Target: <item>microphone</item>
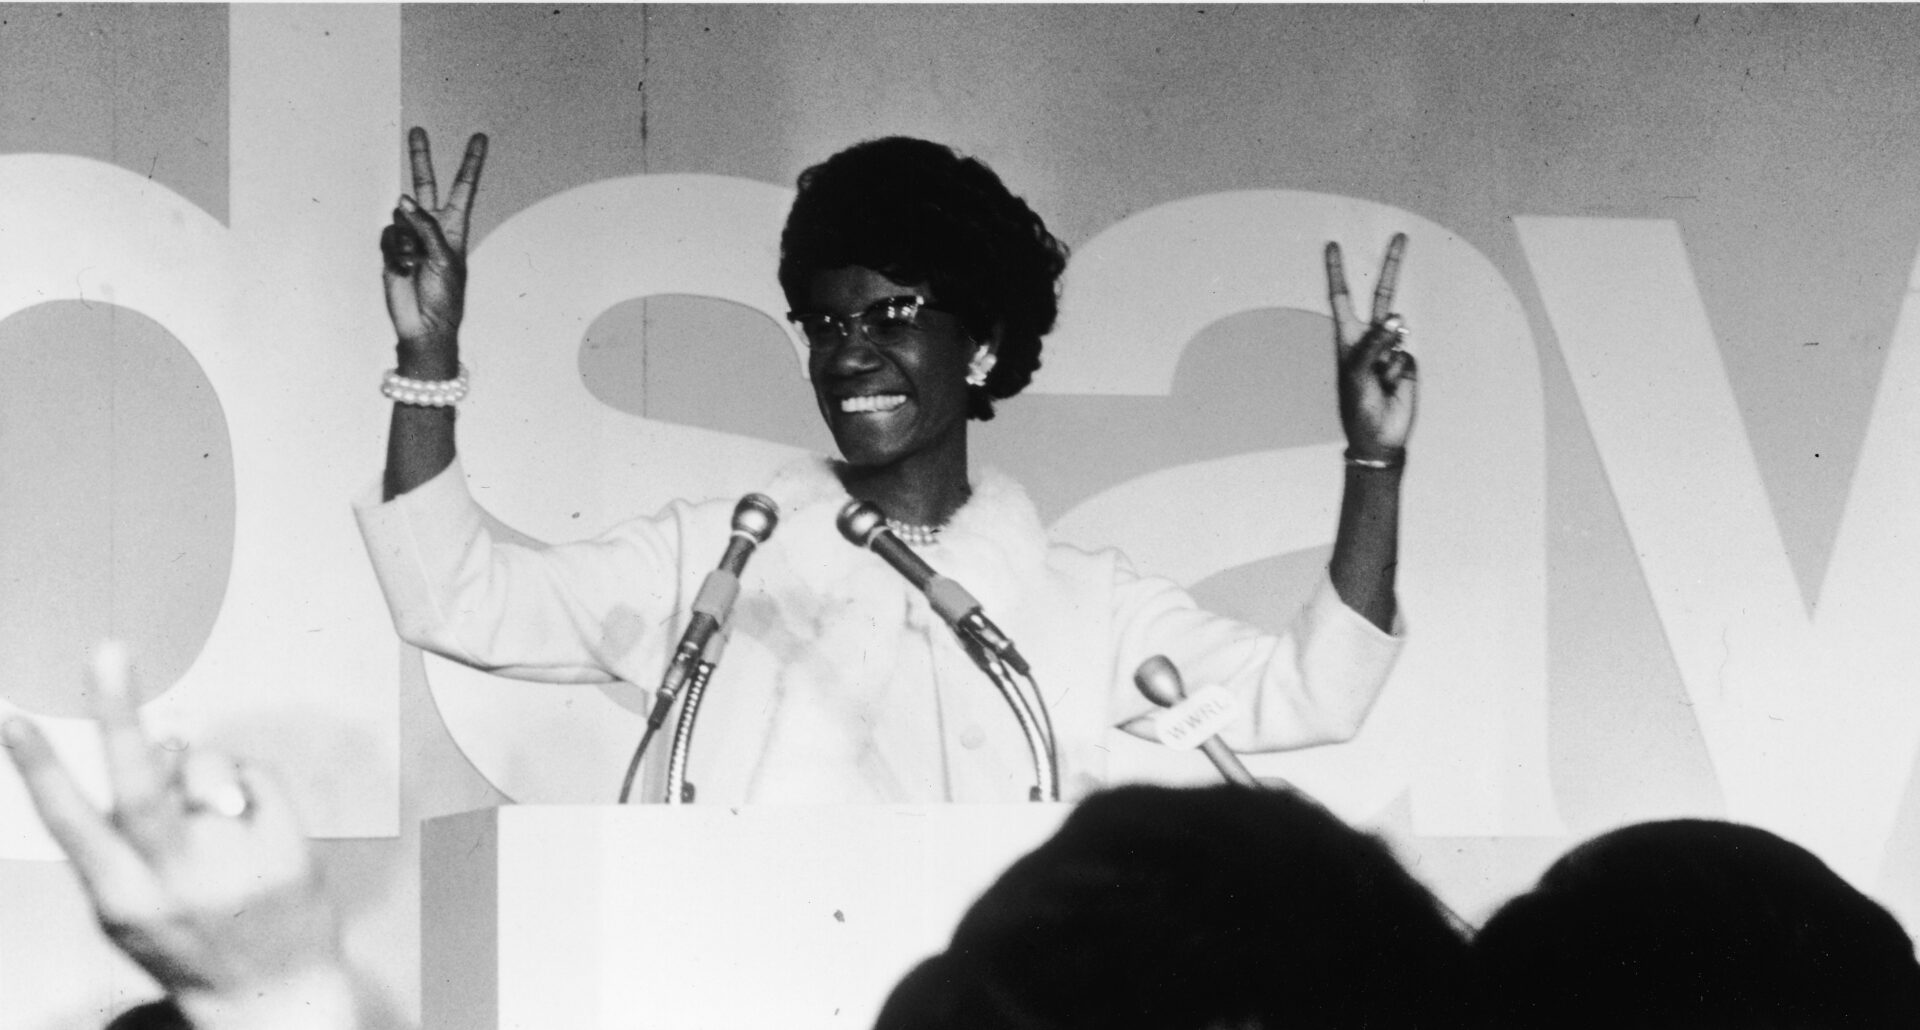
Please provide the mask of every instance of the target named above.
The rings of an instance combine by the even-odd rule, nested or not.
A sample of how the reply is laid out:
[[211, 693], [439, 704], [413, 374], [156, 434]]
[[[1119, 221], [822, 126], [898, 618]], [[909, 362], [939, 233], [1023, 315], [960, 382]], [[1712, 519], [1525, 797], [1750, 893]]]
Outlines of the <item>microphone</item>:
[[672, 658], [661, 689], [670, 697], [676, 695], [711, 640], [725, 621], [739, 592], [739, 576], [756, 548], [770, 536], [778, 522], [778, 506], [763, 494], [751, 493], [741, 498], [733, 512], [731, 537], [716, 569], [706, 577], [692, 604], [692, 615]]
[[1201, 735], [1198, 747], [1213, 763], [1227, 781], [1240, 786], [1255, 788], [1261, 786], [1235, 754], [1218, 736], [1218, 730], [1235, 716], [1232, 696], [1216, 687], [1207, 689], [1190, 698], [1187, 694], [1182, 676], [1172, 662], [1163, 655], [1154, 655], [1139, 665], [1134, 677], [1135, 685], [1145, 697], [1169, 711], [1162, 719], [1159, 734], [1162, 742], [1172, 747], [1191, 747], [1189, 740]]
[[1024, 676], [1032, 675], [1029, 666], [1006, 635], [984, 615], [979, 602], [958, 583], [936, 572], [890, 530], [881, 511], [870, 503], [856, 500], [843, 507], [837, 519], [838, 528], [849, 541], [876, 553], [925, 595], [934, 611], [958, 634], [977, 643]]
[[[691, 617], [671, 657], [647, 721], [647, 728], [627, 770], [620, 797], [621, 802], [626, 802], [645, 749], [666, 718], [667, 712], [698, 668], [723, 627], [739, 591], [739, 577], [756, 548], [771, 536], [779, 520], [778, 504], [764, 495], [750, 492], [739, 500], [732, 515], [730, 539], [716, 569], [708, 574], [694, 600]], [[714, 647], [712, 653], [717, 664], [719, 648]]]
[[979, 602], [955, 581], [937, 573], [891, 532], [881, 511], [871, 503], [855, 500], [843, 507], [836, 521], [841, 533], [853, 544], [872, 550], [925, 595], [934, 611], [946, 622], [1010, 706], [1025, 735], [1035, 767], [1035, 784], [1029, 795], [1036, 801], [1059, 800], [1058, 768], [1050, 716], [1027, 663], [1010, 641], [982, 612]]

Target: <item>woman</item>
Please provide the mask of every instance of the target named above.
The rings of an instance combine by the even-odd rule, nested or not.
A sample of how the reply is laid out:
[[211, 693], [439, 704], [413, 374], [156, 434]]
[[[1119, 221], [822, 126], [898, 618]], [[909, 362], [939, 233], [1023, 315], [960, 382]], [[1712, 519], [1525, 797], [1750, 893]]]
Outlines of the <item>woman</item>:
[[[968, 423], [1027, 385], [1055, 316], [1065, 249], [987, 167], [927, 141], [895, 138], [864, 142], [805, 172], [782, 239], [781, 282], [809, 344], [813, 393], [843, 460], [801, 462], [764, 487], [784, 509], [779, 532], [747, 568], [726, 660], [708, 693], [691, 775], [706, 802], [1020, 800], [1033, 781], [1025, 741], [1011, 713], [921, 598], [873, 556], [846, 545], [832, 523], [849, 496], [876, 504], [934, 568], [969, 587], [1027, 657], [1053, 715], [1064, 793], [1075, 798], [1105, 783], [1109, 733], [1116, 725], [1150, 737], [1150, 705], [1132, 689], [1131, 673], [1148, 655], [1166, 653], [1196, 683], [1219, 683], [1238, 695], [1244, 714], [1224, 735], [1239, 750], [1272, 750], [1344, 739], [1356, 731], [1397, 654], [1393, 589], [1399, 486], [1414, 406], [1414, 368], [1388, 310], [1404, 238], [1390, 245], [1370, 323], [1354, 317], [1334, 245], [1327, 256], [1341, 367], [1341, 412], [1349, 443], [1346, 491], [1329, 579], [1284, 638], [1203, 612], [1172, 582], [1137, 575], [1122, 556], [1051, 544], [1027, 496], [1002, 476], [969, 467]], [[528, 679], [656, 683], [699, 584], [727, 543], [730, 502], [679, 503], [584, 543], [533, 549], [493, 541], [466, 490], [455, 456], [452, 403], [466, 390], [457, 355], [466, 228], [486, 144], [476, 135], [444, 207], [439, 205], [426, 136], [411, 134], [416, 200], [404, 197], [383, 237], [388, 304], [399, 338], [399, 364], [385, 391], [395, 399], [384, 502], [360, 505], [363, 530], [402, 637], [454, 660]]]

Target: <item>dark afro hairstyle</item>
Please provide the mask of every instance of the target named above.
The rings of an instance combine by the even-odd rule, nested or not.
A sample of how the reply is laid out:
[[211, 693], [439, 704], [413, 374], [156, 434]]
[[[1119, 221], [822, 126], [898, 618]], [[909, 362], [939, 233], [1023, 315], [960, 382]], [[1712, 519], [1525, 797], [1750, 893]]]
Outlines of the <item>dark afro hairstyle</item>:
[[1920, 972], [1910, 939], [1891, 914], [1842, 880], [1812, 853], [1765, 830], [1729, 822], [1683, 819], [1639, 824], [1604, 834], [1572, 850], [1550, 867], [1533, 890], [1508, 902], [1488, 920], [1474, 942], [1485, 971], [1495, 1025], [1579, 1030], [1733, 1028], [1920, 1027]]
[[985, 341], [1000, 327], [1002, 335], [996, 364], [983, 387], [969, 387], [969, 417], [984, 420], [993, 418], [993, 399], [1012, 397], [1027, 386], [1040, 363], [1041, 338], [1052, 329], [1058, 312], [1058, 280], [1066, 265], [1068, 247], [1048, 232], [1042, 219], [986, 165], [935, 142], [898, 136], [861, 142], [804, 171], [782, 235], [779, 279], [789, 305], [798, 311], [807, 305], [810, 282], [817, 273], [852, 266], [869, 268], [901, 283], [926, 283], [942, 306], [958, 312], [970, 337]]
[[895, 986], [874, 1030], [1025, 1030], [1362, 1028], [1396, 1030], [1479, 1027], [1469, 945], [1433, 896], [1407, 872], [1380, 840], [1348, 826], [1316, 804], [1294, 793], [1223, 786], [1196, 790], [1132, 785], [1093, 795], [1078, 806], [1052, 838], [1012, 865], [965, 914], [945, 951], [922, 963]]

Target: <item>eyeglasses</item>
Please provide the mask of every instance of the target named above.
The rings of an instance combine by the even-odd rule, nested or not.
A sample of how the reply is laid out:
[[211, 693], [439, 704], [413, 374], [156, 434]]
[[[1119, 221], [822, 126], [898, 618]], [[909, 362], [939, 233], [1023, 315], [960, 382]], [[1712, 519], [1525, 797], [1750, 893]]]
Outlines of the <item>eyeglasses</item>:
[[880, 347], [891, 347], [904, 344], [926, 328], [924, 314], [928, 312], [952, 313], [918, 296], [902, 295], [877, 300], [858, 313], [844, 316], [825, 312], [788, 311], [787, 318], [801, 329], [811, 348], [817, 350], [830, 349], [850, 339], [856, 328], [871, 343]]

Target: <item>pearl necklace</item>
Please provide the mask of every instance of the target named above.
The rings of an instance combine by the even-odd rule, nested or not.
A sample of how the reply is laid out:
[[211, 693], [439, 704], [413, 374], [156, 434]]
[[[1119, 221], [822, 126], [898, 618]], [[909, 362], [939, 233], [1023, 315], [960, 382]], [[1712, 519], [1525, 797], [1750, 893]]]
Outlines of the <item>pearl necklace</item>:
[[886, 522], [889, 529], [906, 544], [918, 546], [930, 546], [937, 543], [940, 527], [905, 522], [887, 517]]

